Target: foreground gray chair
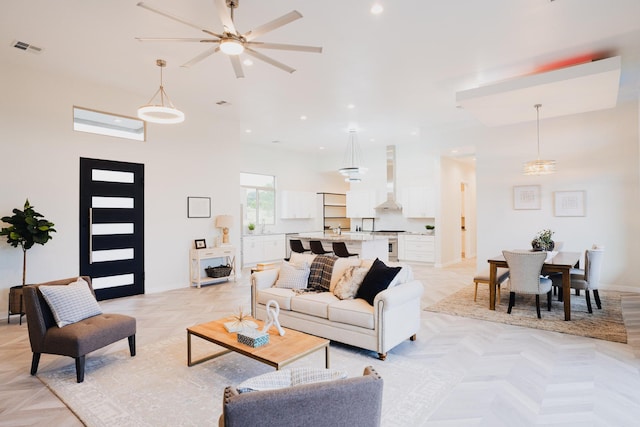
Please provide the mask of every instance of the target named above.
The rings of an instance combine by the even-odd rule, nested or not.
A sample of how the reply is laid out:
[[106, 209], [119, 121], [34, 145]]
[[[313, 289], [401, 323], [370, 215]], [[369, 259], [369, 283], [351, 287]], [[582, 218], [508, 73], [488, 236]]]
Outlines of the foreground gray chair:
[[[589, 313], [593, 313], [590, 295], [591, 290], [593, 292], [598, 310], [602, 308], [598, 289], [600, 281], [603, 257], [604, 251], [600, 249], [590, 249], [585, 251], [585, 259], [584, 270], [572, 269], [571, 274], [571, 288], [577, 291], [584, 290], [587, 307]], [[558, 295], [562, 295], [562, 277], [556, 277], [552, 277], [553, 286], [558, 288]]]
[[235, 387], [226, 387], [223, 402], [223, 413], [219, 420], [219, 427], [274, 426], [289, 427], [364, 426], [370, 427], [380, 426], [383, 388], [383, 380], [371, 366], [364, 368], [363, 376], [300, 385], [272, 390], [254, 391], [240, 394]]
[[515, 302], [515, 293], [535, 294], [537, 317], [541, 319], [540, 306], [540, 295], [547, 294], [547, 307], [549, 312], [551, 309], [551, 296], [552, 282], [550, 279], [540, 276], [541, 270], [547, 255], [547, 252], [517, 251], [504, 251], [502, 252], [509, 267], [509, 287], [510, 295], [508, 313], [510, 314]]
[[[85, 358], [88, 353], [128, 337], [129, 348], [131, 356], [135, 356], [136, 319], [127, 315], [102, 313], [63, 327], [58, 327], [51, 310], [38, 288], [43, 285], [56, 285], [63, 286], [77, 281], [76, 277], [24, 287], [25, 307], [27, 318], [29, 337], [33, 354], [30, 375], [36, 375], [41, 354], [45, 353], [73, 357], [75, 361], [77, 382], [80, 383], [84, 381]], [[91, 291], [95, 295], [89, 277], [83, 276]]]

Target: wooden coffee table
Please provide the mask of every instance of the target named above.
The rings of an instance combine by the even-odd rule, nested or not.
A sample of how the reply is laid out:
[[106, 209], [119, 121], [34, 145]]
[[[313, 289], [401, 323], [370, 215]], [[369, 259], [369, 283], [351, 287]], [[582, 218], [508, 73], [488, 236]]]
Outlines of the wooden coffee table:
[[[329, 347], [330, 341], [322, 338], [285, 328], [285, 335], [281, 337], [273, 326], [269, 332], [269, 344], [254, 348], [237, 341], [237, 333], [228, 333], [224, 327], [224, 323], [233, 319], [223, 318], [187, 328], [187, 363], [189, 367], [233, 351], [274, 367], [278, 370], [284, 366], [321, 349], [325, 349], [325, 367], [329, 368], [330, 361], [329, 354]], [[191, 336], [193, 335], [227, 349], [196, 360], [192, 360]], [[263, 321], [254, 320], [258, 325], [259, 330], [263, 327]]]

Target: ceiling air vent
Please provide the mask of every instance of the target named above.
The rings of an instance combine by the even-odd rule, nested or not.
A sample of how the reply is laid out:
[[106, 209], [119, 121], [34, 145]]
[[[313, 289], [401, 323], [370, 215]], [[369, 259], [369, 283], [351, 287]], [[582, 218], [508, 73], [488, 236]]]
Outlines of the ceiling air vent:
[[224, 100], [221, 100], [216, 102], [216, 104], [219, 106], [228, 106], [232, 105], [228, 102]]
[[25, 42], [15, 40], [12, 44], [12, 46], [18, 49], [29, 52], [34, 53], [41, 53], [43, 49]]

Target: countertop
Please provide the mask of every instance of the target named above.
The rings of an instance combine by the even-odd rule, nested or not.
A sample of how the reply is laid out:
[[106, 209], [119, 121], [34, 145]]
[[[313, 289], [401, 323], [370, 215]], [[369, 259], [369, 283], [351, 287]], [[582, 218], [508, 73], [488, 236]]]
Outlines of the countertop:
[[389, 236], [372, 234], [369, 232], [347, 232], [349, 231], [338, 234], [331, 232], [320, 232], [300, 233], [296, 236], [300, 238], [324, 240], [339, 241], [363, 241], [388, 240]]

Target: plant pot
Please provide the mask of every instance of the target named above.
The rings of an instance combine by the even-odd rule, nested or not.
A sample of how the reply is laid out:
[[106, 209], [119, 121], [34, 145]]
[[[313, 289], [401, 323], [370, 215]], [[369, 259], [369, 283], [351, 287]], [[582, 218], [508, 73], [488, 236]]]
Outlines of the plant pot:
[[10, 323], [10, 315], [20, 315], [19, 323], [21, 324], [22, 317], [25, 313], [23, 291], [23, 285], [15, 286], [10, 288], [9, 296], [8, 313], [8, 323]]

